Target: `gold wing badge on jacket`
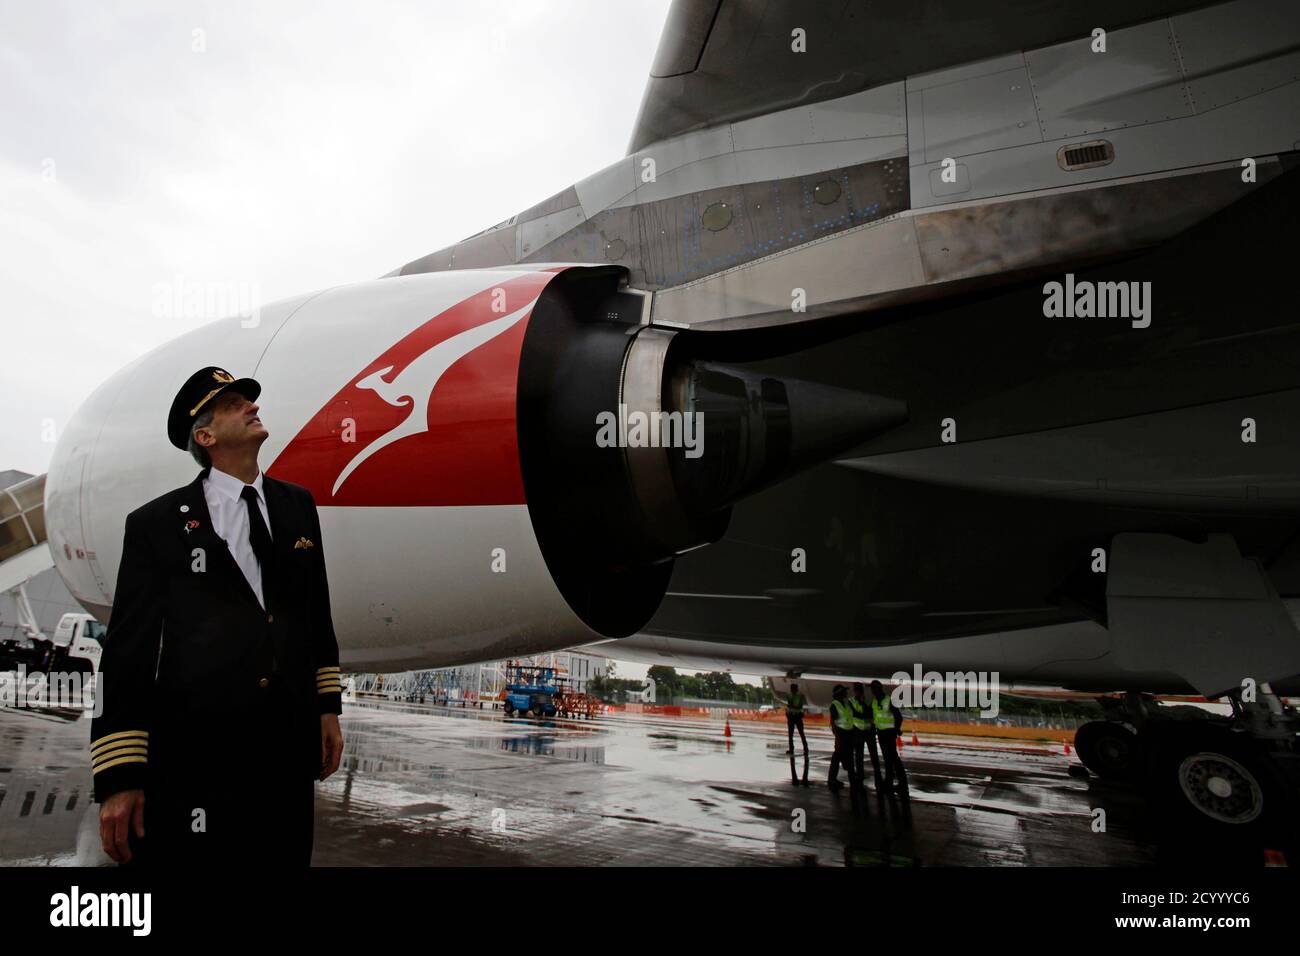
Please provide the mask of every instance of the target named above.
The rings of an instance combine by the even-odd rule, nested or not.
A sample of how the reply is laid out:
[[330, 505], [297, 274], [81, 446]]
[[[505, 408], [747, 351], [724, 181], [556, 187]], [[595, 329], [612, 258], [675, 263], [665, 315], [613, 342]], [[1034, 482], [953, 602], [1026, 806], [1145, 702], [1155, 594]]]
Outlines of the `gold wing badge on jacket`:
[[294, 544], [294, 549], [299, 549], [314, 548], [315, 546], [314, 542], [309, 538], [305, 537], [300, 537]]

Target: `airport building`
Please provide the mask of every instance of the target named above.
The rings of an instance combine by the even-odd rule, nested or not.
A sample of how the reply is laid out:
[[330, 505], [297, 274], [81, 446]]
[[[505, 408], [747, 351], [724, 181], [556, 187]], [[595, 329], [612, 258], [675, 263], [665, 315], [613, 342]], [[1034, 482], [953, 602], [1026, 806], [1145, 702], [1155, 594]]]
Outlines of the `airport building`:
[[[391, 699], [455, 703], [468, 703], [498, 699], [509, 679], [506, 660], [478, 664], [386, 674], [350, 674], [346, 679], [352, 693]], [[516, 663], [528, 666], [553, 668], [557, 676], [568, 681], [571, 691], [584, 695], [591, 680], [606, 673], [608, 666], [606, 659], [571, 650], [517, 659]]]

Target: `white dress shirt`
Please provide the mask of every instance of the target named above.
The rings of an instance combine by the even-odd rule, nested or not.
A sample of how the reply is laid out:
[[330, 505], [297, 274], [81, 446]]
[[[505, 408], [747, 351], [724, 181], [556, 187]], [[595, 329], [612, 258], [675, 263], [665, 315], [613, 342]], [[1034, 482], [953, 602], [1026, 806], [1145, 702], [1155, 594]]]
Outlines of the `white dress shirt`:
[[[205, 497], [215, 532], [226, 541], [235, 560], [264, 609], [265, 607], [260, 567], [251, 543], [248, 509], [240, 494], [246, 486], [242, 480], [212, 467], [203, 482]], [[259, 507], [270, 534], [270, 522], [263, 490], [263, 477], [260, 471], [251, 486], [256, 490]]]

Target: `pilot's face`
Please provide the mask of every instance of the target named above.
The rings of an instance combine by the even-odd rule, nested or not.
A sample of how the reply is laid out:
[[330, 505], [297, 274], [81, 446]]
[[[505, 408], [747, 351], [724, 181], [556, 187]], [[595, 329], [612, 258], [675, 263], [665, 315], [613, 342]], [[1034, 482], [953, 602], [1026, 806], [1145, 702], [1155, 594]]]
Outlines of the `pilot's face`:
[[242, 395], [232, 391], [226, 391], [215, 399], [213, 410], [213, 421], [206, 429], [216, 440], [215, 445], [230, 450], [250, 443], [257, 447], [268, 437], [269, 433], [258, 416], [259, 406]]

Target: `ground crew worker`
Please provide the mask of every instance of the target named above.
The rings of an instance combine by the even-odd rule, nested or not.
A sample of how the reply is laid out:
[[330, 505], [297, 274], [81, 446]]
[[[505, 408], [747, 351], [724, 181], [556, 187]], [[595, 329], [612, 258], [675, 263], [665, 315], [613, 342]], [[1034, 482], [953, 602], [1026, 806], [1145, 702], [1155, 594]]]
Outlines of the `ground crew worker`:
[[793, 740], [794, 732], [797, 727], [802, 743], [804, 754], [808, 753], [808, 744], [805, 733], [803, 720], [804, 714], [804, 697], [800, 692], [798, 683], [792, 683], [786, 702], [786, 710], [788, 737], [788, 745], [787, 754], [793, 754]]
[[864, 786], [864, 748], [867, 723], [865, 715], [868, 708], [860, 690], [862, 684], [854, 684], [854, 694], [845, 698], [849, 706], [852, 728], [850, 732], [850, 750], [857, 785]]
[[872, 698], [871, 703], [873, 719], [885, 768], [884, 793], [891, 793], [896, 786], [900, 791], [907, 792], [906, 774], [897, 748], [898, 738], [902, 728], [902, 713], [884, 693], [883, 686], [880, 681], [871, 681]]
[[838, 770], [842, 764], [848, 773], [851, 787], [856, 791], [860, 784], [854, 767], [852, 751], [852, 732], [853, 726], [851, 709], [846, 697], [846, 688], [842, 685], [835, 685], [830, 709], [831, 725], [835, 743], [831, 761], [828, 784], [832, 790], [843, 789], [843, 784], [838, 781]]
[[873, 774], [877, 792], [881, 791], [883, 787], [881, 775], [876, 732], [872, 707], [867, 699], [865, 685], [858, 681], [854, 686], [854, 696], [852, 701], [855, 717], [862, 720], [861, 736], [856, 745], [855, 755], [859, 775], [865, 785], [864, 744], [869, 751], [873, 767]]
[[313, 840], [314, 780], [326, 778], [339, 767], [343, 744], [339, 723], [342, 688], [317, 508], [308, 489], [263, 475], [256, 460], [268, 433], [258, 414], [259, 383], [209, 366], [189, 376], [174, 399], [167, 421], [168, 439], [204, 467], [191, 483], [158, 497], [126, 515], [122, 555], [99, 675], [102, 709], [91, 725], [91, 762], [103, 849], [116, 861], [204, 868], [310, 864]]

